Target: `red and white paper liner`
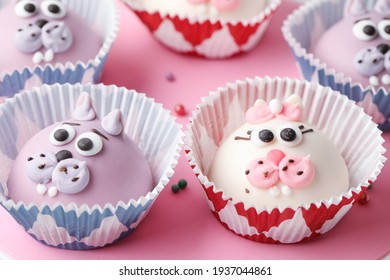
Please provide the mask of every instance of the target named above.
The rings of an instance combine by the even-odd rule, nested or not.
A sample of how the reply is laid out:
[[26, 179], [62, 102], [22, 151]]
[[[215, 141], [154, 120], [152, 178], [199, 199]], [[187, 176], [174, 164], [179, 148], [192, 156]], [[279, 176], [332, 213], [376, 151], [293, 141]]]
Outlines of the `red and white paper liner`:
[[221, 59], [230, 57], [234, 55], [252, 50], [259, 42], [263, 36], [271, 19], [282, 2], [279, 0], [266, 0], [268, 3], [264, 10], [256, 16], [247, 20], [228, 21], [220, 20], [212, 20], [197, 18], [189, 18], [173, 14], [164, 14], [157, 11], [146, 10], [142, 3], [142, 0], [123, 0], [135, 13], [140, 19], [145, 24], [156, 39], [169, 48], [177, 52], [187, 54], [200, 56], [211, 59]]
[[[368, 115], [352, 101], [329, 88], [308, 82], [284, 78], [258, 77], [232, 83], [220, 88], [215, 92], [211, 92], [209, 97], [204, 98], [194, 113], [187, 128], [185, 149], [189, 163], [204, 189], [209, 206], [215, 216], [225, 227], [239, 235], [251, 240], [269, 243], [294, 243], [304, 241], [325, 233], [332, 229], [349, 210], [357, 199], [365, 192], [370, 184], [375, 181], [385, 162], [383, 142], [380, 131]], [[284, 99], [292, 94], [298, 94], [302, 98], [304, 110], [304, 119], [330, 138], [339, 150], [345, 161], [349, 172], [350, 185], [345, 187], [348, 191], [320, 201], [314, 201], [309, 205], [302, 205], [296, 208], [277, 209], [258, 208], [253, 205], [245, 205], [241, 202], [234, 202], [232, 197], [222, 189], [209, 180], [207, 176], [211, 165], [219, 147], [230, 134], [245, 122], [245, 113], [254, 103], [259, 98], [269, 101], [275, 98]]]

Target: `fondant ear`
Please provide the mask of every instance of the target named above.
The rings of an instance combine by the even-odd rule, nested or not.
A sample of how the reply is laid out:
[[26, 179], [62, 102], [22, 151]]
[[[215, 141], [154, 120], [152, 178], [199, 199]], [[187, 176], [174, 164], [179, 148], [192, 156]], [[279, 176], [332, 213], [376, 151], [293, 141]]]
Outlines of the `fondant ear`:
[[87, 92], [82, 92], [77, 101], [75, 109], [73, 112], [72, 116], [74, 120], [83, 121], [89, 121], [95, 119], [96, 115], [96, 114], [92, 106], [92, 102], [91, 98]]
[[256, 99], [254, 106], [257, 106], [267, 104], [267, 102], [262, 99], [258, 99], [257, 101]]
[[101, 124], [104, 130], [109, 134], [115, 136], [119, 135], [122, 131], [123, 129], [122, 118], [122, 114], [120, 110], [116, 109], [111, 112], [103, 119]]
[[298, 105], [301, 109], [303, 106], [302, 100], [300, 96], [296, 94], [293, 94], [287, 98], [286, 101], [287, 102], [289, 103]]
[[345, 5], [344, 13], [344, 17], [350, 16], [350, 15], [354, 16], [358, 16], [363, 15], [368, 13], [368, 11], [366, 7], [365, 2], [364, 0], [348, 0]]
[[390, 4], [389, 0], [378, 0], [375, 5], [374, 10], [378, 13], [382, 15], [389, 15], [390, 13]]

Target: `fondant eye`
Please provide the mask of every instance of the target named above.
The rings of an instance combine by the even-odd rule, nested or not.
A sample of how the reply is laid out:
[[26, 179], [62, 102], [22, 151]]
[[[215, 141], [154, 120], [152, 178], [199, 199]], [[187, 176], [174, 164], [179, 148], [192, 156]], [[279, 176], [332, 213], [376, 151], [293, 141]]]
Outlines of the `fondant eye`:
[[375, 38], [378, 34], [375, 23], [373, 21], [369, 20], [365, 19], [367, 20], [361, 20], [355, 23], [353, 27], [353, 33], [356, 38], [363, 41], [369, 41]]
[[302, 142], [303, 136], [302, 132], [301, 131], [297, 125], [289, 123], [278, 128], [278, 140], [282, 143], [287, 146], [292, 147], [296, 146]]
[[98, 134], [91, 132], [87, 132], [82, 134], [76, 139], [75, 147], [78, 153], [83, 156], [93, 156], [97, 154], [102, 150], [103, 146], [103, 142], [101, 138]]
[[385, 19], [381, 21], [380, 21], [378, 25], [378, 27], [379, 33], [382, 38], [386, 40], [390, 40], [390, 21], [389, 19]]
[[66, 15], [67, 11], [66, 6], [61, 2], [57, 0], [46, 0], [42, 2], [41, 7], [43, 14], [50, 18], [57, 19], [63, 18]]
[[39, 10], [36, 4], [37, 4], [36, 1], [28, 0], [21, 0], [16, 4], [14, 8], [15, 14], [19, 17], [26, 18], [31, 17], [38, 13]]
[[76, 132], [75, 128], [70, 125], [66, 124], [62, 124], [54, 129], [51, 133], [49, 137], [50, 143], [56, 146], [61, 146], [66, 144], [70, 142], [75, 138]]
[[264, 147], [268, 145], [274, 141], [275, 135], [274, 137], [274, 133], [271, 129], [263, 127], [261, 127], [252, 131], [251, 136], [251, 142], [257, 146], [260, 147]]

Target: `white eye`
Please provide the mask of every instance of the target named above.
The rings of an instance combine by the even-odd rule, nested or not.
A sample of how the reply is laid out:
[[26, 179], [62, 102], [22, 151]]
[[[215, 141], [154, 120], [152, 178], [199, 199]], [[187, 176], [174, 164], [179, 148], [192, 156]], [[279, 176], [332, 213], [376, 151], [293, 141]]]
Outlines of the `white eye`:
[[272, 129], [265, 127], [261, 127], [254, 129], [251, 133], [251, 142], [258, 147], [264, 147], [270, 144], [274, 141], [275, 137], [275, 135]]
[[20, 1], [15, 5], [14, 10], [15, 13], [18, 17], [25, 18], [31, 17], [38, 13], [39, 10], [37, 5], [36, 1], [27, 0], [23, 0], [21, 1]]
[[389, 19], [385, 19], [381, 21], [380, 21], [378, 25], [378, 27], [379, 33], [382, 38], [386, 40], [390, 40], [390, 21]]
[[292, 123], [288, 123], [278, 128], [278, 133], [277, 137], [280, 142], [287, 146], [292, 147], [296, 146], [302, 142], [303, 136], [303, 135], [300, 129], [297, 125]]
[[50, 18], [56, 19], [60, 19], [64, 17], [67, 13], [67, 11], [66, 7], [63, 3], [58, 0], [46, 0], [42, 2], [41, 7], [43, 14]]
[[102, 150], [103, 146], [103, 142], [100, 136], [97, 134], [93, 132], [87, 132], [82, 134], [77, 138], [75, 143], [75, 147], [78, 153], [83, 156], [93, 156], [97, 154]]
[[49, 137], [50, 143], [56, 146], [61, 146], [66, 144], [70, 142], [75, 138], [76, 132], [75, 128], [70, 125], [66, 124], [62, 124], [54, 129], [51, 133]]
[[356, 38], [363, 41], [369, 41], [375, 38], [378, 34], [375, 23], [371, 20], [365, 19], [366, 20], [361, 20], [355, 23], [353, 27], [353, 33]]

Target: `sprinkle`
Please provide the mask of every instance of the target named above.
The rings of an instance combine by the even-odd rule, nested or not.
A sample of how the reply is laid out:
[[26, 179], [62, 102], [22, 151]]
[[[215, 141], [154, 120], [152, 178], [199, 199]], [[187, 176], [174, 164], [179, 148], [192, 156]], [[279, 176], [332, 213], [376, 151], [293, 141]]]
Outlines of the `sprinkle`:
[[165, 76], [166, 80], [170, 82], [174, 82], [176, 80], [174, 74], [171, 72], [167, 72]]
[[176, 104], [174, 109], [176, 114], [180, 116], [185, 116], [187, 113], [185, 108], [184, 105], [180, 104]]
[[175, 185], [172, 185], [171, 190], [172, 188], [172, 192], [177, 193], [178, 193], [180, 189], [178, 185], [177, 184], [173, 184]]
[[361, 205], [366, 205], [369, 201], [369, 195], [368, 197], [367, 193], [362, 194], [360, 197], [359, 196], [358, 203]]
[[185, 189], [187, 186], [187, 181], [183, 179], [182, 179], [178, 181], [178, 185], [180, 189]]

